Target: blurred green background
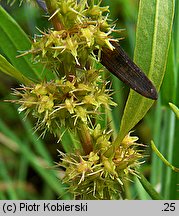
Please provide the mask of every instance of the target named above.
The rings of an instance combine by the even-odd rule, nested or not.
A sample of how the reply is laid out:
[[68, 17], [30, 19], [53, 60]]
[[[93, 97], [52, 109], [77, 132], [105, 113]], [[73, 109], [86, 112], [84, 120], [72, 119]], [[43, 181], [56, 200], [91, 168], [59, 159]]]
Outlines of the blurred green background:
[[[34, 119], [29, 117], [24, 120], [24, 115], [18, 113], [16, 105], [3, 101], [13, 98], [11, 89], [20, 86], [14, 79], [0, 72], [0, 199], [69, 199], [73, 198], [66, 192], [66, 186], [61, 184], [59, 179], [64, 173], [52, 167], [60, 160], [56, 149], [63, 150], [63, 148], [52, 135], [48, 133], [43, 139], [39, 138], [40, 132], [34, 133], [33, 129]], [[140, 138], [140, 142], [149, 146], [146, 149], [146, 163], [141, 166], [143, 173], [156, 189], [163, 195], [165, 199], [179, 199], [179, 174], [173, 172], [160, 161], [151, 150], [149, 144], [152, 139], [164, 156], [174, 165], [179, 167], [179, 162], [178, 158], [179, 152], [179, 128], [179, 124], [174, 114], [169, 108], [168, 103], [171, 102], [179, 106], [178, 86], [179, 60], [179, 49], [178, 40], [179, 32], [178, 28], [179, 20], [179, 4], [176, 0], [175, 17], [166, 75], [161, 90], [158, 101], [154, 103], [152, 108], [145, 117], [134, 129], [134, 134]], [[120, 44], [132, 59], [135, 43], [135, 34], [139, 4], [139, 0], [103, 0], [101, 4], [110, 6], [110, 18], [116, 21], [116, 29], [124, 29], [120, 35], [116, 33], [114, 36], [117, 38], [122, 37]], [[34, 34], [39, 34], [39, 29], [44, 30], [50, 27], [45, 13], [34, 4], [22, 3], [20, 7], [17, 0], [12, 6], [3, 0], [0, 4], [17, 22], [27, 34], [32, 41]], [[113, 111], [112, 115], [115, 116], [115, 126], [118, 130], [129, 90], [121, 81], [110, 75], [115, 92], [114, 99], [119, 105]], [[150, 199], [140, 184], [138, 180], [134, 178], [126, 187], [128, 199]], [[62, 140], [66, 145], [65, 152], [71, 148], [67, 144], [74, 140], [67, 134]], [[0, 53], [3, 54], [3, 52], [0, 45]]]

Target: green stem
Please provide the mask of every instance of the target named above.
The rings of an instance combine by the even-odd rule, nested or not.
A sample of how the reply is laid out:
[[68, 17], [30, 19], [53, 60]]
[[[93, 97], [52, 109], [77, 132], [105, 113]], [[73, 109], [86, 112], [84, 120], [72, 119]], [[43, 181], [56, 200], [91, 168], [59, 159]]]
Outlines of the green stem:
[[85, 155], [88, 155], [92, 150], [93, 152], [93, 146], [91, 136], [89, 132], [89, 130], [86, 124], [82, 123], [79, 125], [78, 134], [79, 138], [84, 151]]
[[150, 196], [153, 200], [163, 200], [163, 196], [162, 198], [160, 195], [153, 187], [150, 183], [144, 176], [141, 172], [138, 172], [138, 176], [139, 176], [138, 178], [140, 182], [146, 191]]
[[55, 30], [59, 31], [63, 29], [63, 27], [62, 23], [61, 23], [59, 18], [58, 15], [57, 9], [58, 9], [57, 1], [55, 0], [45, 0], [47, 8], [48, 8], [49, 13], [51, 16], [51, 18], [50, 19], [53, 25]]
[[176, 115], [177, 119], [179, 119], [179, 108], [173, 104], [171, 103], [169, 103], [170, 108], [171, 108]]
[[173, 171], [178, 172], [179, 172], [179, 168], [178, 168], [174, 166], [170, 163], [169, 164], [169, 160], [168, 162], [165, 157], [161, 154], [155, 145], [153, 141], [151, 141], [151, 145], [152, 149], [162, 161], [162, 162], [173, 170]]

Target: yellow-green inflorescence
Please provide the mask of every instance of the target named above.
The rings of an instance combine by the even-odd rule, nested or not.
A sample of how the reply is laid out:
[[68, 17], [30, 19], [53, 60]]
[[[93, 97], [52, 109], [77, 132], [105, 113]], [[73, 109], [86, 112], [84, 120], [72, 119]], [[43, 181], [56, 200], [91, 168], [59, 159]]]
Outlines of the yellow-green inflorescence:
[[140, 162], [138, 160], [144, 157], [142, 155], [137, 148], [140, 144], [135, 143], [139, 138], [131, 136], [129, 134], [125, 137], [118, 147], [115, 148], [114, 154], [109, 157], [106, 157], [105, 154], [112, 146], [110, 139], [111, 133], [107, 133], [101, 130], [100, 125], [97, 125], [95, 129], [91, 131], [91, 135], [93, 140], [94, 148], [92, 152], [88, 155], [84, 156], [77, 154], [67, 153], [69, 154], [59, 153], [62, 157], [62, 162], [59, 163], [59, 166], [63, 166], [66, 170], [64, 179], [63, 180], [64, 182], [69, 184], [69, 191], [74, 194], [75, 198], [86, 199], [121, 199], [124, 188], [124, 183], [130, 178], [129, 174], [137, 175], [135, 168], [139, 166]]
[[49, 30], [46, 34], [45, 32], [40, 37], [36, 36], [30, 52], [32, 53], [35, 61], [40, 61], [48, 67], [59, 74], [66, 74], [68, 73], [75, 74], [76, 68], [78, 66], [82, 68], [87, 66], [88, 61], [91, 56], [96, 57], [93, 52], [97, 49], [100, 50], [104, 47], [109, 47], [107, 48], [114, 49], [110, 42], [111, 38], [110, 35], [113, 30], [113, 26], [107, 22], [108, 18], [107, 11], [108, 13], [108, 7], [100, 7], [100, 3], [95, 6], [94, 1], [90, 1], [84, 0], [78, 2], [77, 0], [59, 0], [61, 1], [56, 1], [58, 6], [57, 12], [61, 23], [62, 23], [63, 29], [57, 31]]
[[[43, 32], [41, 36], [36, 36], [31, 49], [28, 53], [32, 53], [34, 62], [40, 62], [56, 74], [57, 80], [52, 80], [44, 81], [40, 83], [35, 83], [30, 86], [23, 86], [15, 90], [15, 94], [21, 98], [16, 102], [20, 104], [19, 111], [22, 112], [30, 113], [37, 119], [36, 124], [36, 128], [45, 132], [50, 131], [56, 136], [61, 137], [62, 128], [68, 129], [75, 134], [80, 131], [81, 137], [80, 141], [83, 148], [89, 142], [91, 146], [84, 152], [74, 150], [74, 153], [61, 153], [62, 161], [58, 164], [66, 169], [63, 181], [69, 185], [69, 191], [73, 193], [76, 198], [85, 199], [120, 199], [124, 188], [123, 185], [129, 174], [136, 174], [135, 169], [139, 164], [138, 160], [142, 158], [142, 154], [137, 149], [138, 144], [136, 142], [138, 138], [127, 135], [119, 145], [114, 147], [112, 137], [112, 132], [102, 127], [96, 120], [101, 118], [101, 110], [110, 109], [110, 106], [116, 106], [111, 97], [112, 92], [108, 87], [108, 82], [103, 80], [101, 75], [103, 71], [102, 69], [95, 69], [94, 64], [100, 57], [100, 51], [105, 47], [112, 50], [113, 47], [110, 41], [114, 40], [110, 35], [115, 26], [109, 24], [108, 15], [108, 7], [100, 7], [100, 0], [95, 4], [93, 0], [89, 1], [85, 0], [57, 0], [55, 13], [49, 19], [49, 20], [58, 15], [62, 29], [50, 30]], [[86, 143], [85, 137], [90, 137]], [[98, 54], [96, 57], [96, 50]], [[83, 136], [86, 132], [88, 134]]]
[[112, 101], [111, 96], [110, 90], [106, 89], [106, 84], [99, 75], [99, 71], [91, 69], [91, 70], [81, 72], [80, 78], [72, 76], [70, 81], [64, 77], [58, 80], [36, 84], [30, 87], [23, 87], [15, 90], [15, 94], [21, 97], [21, 99], [15, 102], [20, 103], [19, 112], [26, 111], [28, 115], [30, 111], [37, 120], [36, 129], [39, 129], [52, 132], [55, 136], [60, 136], [61, 130], [62, 127], [68, 129], [74, 130], [78, 127], [80, 123], [84, 123], [89, 127], [92, 123], [90, 122], [100, 114], [99, 109], [101, 107], [110, 108], [110, 105], [116, 106], [116, 103]]

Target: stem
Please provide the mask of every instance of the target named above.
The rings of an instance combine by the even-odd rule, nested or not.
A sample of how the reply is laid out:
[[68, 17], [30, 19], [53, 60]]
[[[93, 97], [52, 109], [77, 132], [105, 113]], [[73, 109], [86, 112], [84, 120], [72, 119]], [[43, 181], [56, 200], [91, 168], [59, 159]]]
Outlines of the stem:
[[173, 171], [178, 172], [179, 172], [179, 168], [178, 168], [174, 166], [170, 163], [168, 163], [170, 162], [166, 160], [166, 159], [160, 152], [155, 145], [153, 141], [151, 141], [151, 145], [152, 149], [162, 161], [162, 162], [173, 170]]
[[78, 135], [82, 146], [84, 151], [85, 155], [87, 155], [93, 150], [93, 146], [90, 133], [89, 134], [89, 130], [88, 128], [85, 124], [81, 123], [80, 123], [79, 127], [80, 127], [78, 130]]
[[138, 178], [140, 182], [146, 191], [150, 196], [153, 200], [163, 200], [163, 196], [162, 198], [160, 195], [153, 187], [150, 183], [144, 176], [141, 172], [138, 172], [138, 176], [139, 176]]
[[55, 15], [55, 13], [57, 10], [58, 6], [56, 0], [45, 0], [47, 8], [48, 8], [49, 13], [51, 16], [51, 18], [50, 19], [53, 25], [55, 30], [59, 31], [63, 29], [63, 27], [62, 23], [61, 23], [59, 18], [58, 15], [58, 11]]

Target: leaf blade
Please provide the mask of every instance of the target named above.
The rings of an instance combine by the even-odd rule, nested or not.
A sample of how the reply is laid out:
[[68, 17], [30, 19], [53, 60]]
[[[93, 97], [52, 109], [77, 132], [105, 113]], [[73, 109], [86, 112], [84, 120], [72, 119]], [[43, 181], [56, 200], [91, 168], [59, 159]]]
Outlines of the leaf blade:
[[[148, 76], [154, 84], [157, 90], [159, 91], [164, 75], [166, 66], [169, 47], [171, 36], [171, 32], [173, 20], [174, 12], [174, 0], [170, 1], [166, 0], [150, 0], [152, 1], [141, 0], [140, 2], [138, 20], [137, 26], [136, 43], [134, 58], [135, 63], [145, 72], [148, 72]], [[115, 144], [119, 143], [128, 132], [143, 118], [154, 102], [149, 99], [147, 99], [139, 95], [132, 90], [131, 90], [128, 98], [122, 119], [121, 124], [120, 131], [116, 139]]]
[[28, 84], [32, 83], [27, 77], [23, 76], [24, 75], [15, 68], [1, 55], [0, 56], [0, 71], [4, 73], [13, 77], [21, 82], [21, 83]]
[[31, 45], [31, 43], [29, 39], [25, 33], [21, 28], [9, 14], [1, 7], [0, 8], [0, 21], [1, 19], [0, 26], [0, 33], [1, 31], [0, 38], [0, 47], [4, 53], [9, 59], [14, 66], [26, 76], [30, 78], [35, 79], [39, 78], [39, 76], [33, 65], [27, 56], [25, 56], [21, 58], [16, 58], [17, 54], [18, 56], [18, 51], [22, 51], [30, 49]]
[[0, 47], [3, 52], [10, 61], [14, 67], [18, 69], [23, 75], [34, 81], [42, 80], [47, 77], [47, 80], [54, 78], [54, 74], [51, 72], [46, 70], [44, 66], [43, 65], [39, 63], [34, 65], [31, 61], [31, 56], [29, 55], [23, 56], [19, 58], [15, 57], [19, 54], [18, 51], [26, 51], [30, 49], [31, 47], [31, 42], [29, 38], [26, 34], [22, 29], [10, 15], [0, 6]]

